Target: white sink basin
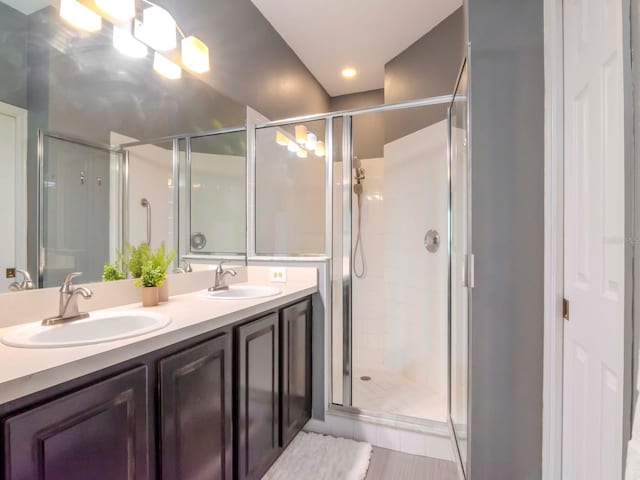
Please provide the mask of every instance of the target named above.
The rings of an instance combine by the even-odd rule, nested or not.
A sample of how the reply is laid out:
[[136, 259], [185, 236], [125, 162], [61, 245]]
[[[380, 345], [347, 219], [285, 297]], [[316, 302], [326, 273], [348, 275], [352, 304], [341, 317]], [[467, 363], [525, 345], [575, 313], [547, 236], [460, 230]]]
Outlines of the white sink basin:
[[155, 312], [133, 311], [116, 311], [112, 312], [99, 312], [91, 313], [89, 318], [52, 326], [42, 326], [40, 322], [28, 324], [11, 330], [1, 340], [5, 345], [28, 348], [50, 348], [86, 345], [113, 341], [145, 334], [162, 328], [168, 325], [171, 321], [170, 317]]
[[227, 289], [213, 292], [207, 291], [203, 292], [203, 295], [208, 298], [224, 300], [233, 300], [252, 299], [269, 297], [279, 295], [282, 291], [276, 287], [255, 285], [232, 285]]

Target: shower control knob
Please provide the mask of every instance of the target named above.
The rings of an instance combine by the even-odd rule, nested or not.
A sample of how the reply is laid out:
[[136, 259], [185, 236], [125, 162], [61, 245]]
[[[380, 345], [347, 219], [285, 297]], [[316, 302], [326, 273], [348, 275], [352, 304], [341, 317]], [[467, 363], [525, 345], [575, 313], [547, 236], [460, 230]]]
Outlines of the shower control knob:
[[439, 233], [435, 230], [429, 230], [426, 234], [424, 240], [424, 244], [427, 251], [431, 253], [434, 253], [438, 251], [440, 244], [440, 237]]

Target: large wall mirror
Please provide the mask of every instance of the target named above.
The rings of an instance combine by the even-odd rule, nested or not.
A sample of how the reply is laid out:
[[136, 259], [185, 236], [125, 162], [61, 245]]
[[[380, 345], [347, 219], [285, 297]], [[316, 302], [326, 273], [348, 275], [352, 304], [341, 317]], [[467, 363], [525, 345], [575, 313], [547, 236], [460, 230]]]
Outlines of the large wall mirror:
[[[149, 48], [146, 55], [117, 43], [115, 26], [104, 18], [94, 32], [83, 31], [61, 17], [59, 0], [0, 0], [0, 193], [2, 230], [0, 236], [0, 294], [22, 282], [21, 273], [11, 278], [14, 269], [28, 270], [36, 287], [56, 287], [69, 271], [84, 271], [83, 282], [100, 280], [103, 264], [115, 259], [116, 250], [125, 244], [150, 240], [152, 247], [162, 241], [182, 255], [213, 256], [244, 255], [246, 250], [245, 131], [228, 132], [223, 135], [198, 135], [246, 123], [246, 107], [217, 92], [203, 76], [182, 69], [180, 78], [171, 79], [154, 68], [154, 50]], [[124, 30], [133, 32], [135, 21], [143, 18], [146, 1], [136, 1], [136, 17], [127, 23]], [[162, 2], [168, 12], [180, 8], [179, 0]], [[177, 204], [194, 205], [188, 220], [179, 218], [188, 214]], [[177, 51], [165, 53], [168, 58], [176, 59]]]

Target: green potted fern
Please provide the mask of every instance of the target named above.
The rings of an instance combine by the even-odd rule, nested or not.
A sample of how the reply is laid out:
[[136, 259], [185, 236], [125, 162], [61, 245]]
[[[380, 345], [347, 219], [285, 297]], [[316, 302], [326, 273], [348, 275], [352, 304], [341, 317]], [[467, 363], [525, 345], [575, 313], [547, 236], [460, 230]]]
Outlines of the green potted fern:
[[115, 281], [122, 280], [126, 279], [126, 275], [121, 266], [120, 266], [117, 261], [112, 264], [106, 263], [104, 265], [102, 279], [103, 282]]
[[162, 302], [168, 301], [169, 295], [169, 285], [166, 276], [169, 267], [177, 255], [174, 249], [167, 253], [165, 243], [163, 240], [157, 250], [150, 255], [150, 259], [154, 266], [165, 273], [165, 278], [160, 286], [159, 293], [159, 301]]
[[156, 306], [159, 302], [159, 290], [164, 281], [167, 273], [159, 267], [155, 266], [152, 260], [149, 259], [141, 265], [140, 272], [140, 276], [134, 280], [136, 286], [142, 287], [142, 302], [144, 307]]

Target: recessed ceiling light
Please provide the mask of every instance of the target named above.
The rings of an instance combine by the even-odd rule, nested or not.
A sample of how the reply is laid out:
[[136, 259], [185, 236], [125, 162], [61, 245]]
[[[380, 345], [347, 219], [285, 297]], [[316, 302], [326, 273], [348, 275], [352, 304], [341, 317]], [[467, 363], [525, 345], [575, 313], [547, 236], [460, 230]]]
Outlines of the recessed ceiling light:
[[351, 67], [347, 67], [342, 70], [342, 76], [346, 78], [352, 78], [356, 76], [357, 75], [357, 71], [355, 68]]

